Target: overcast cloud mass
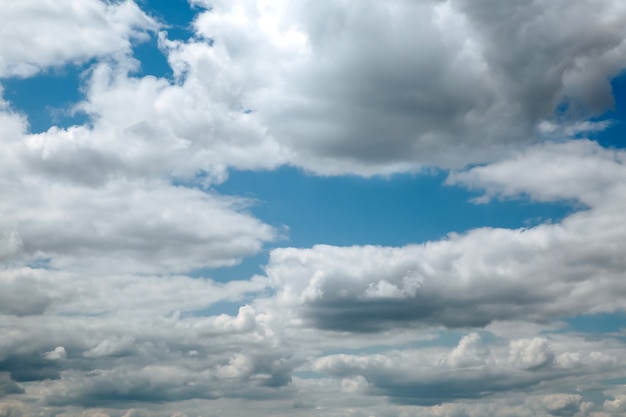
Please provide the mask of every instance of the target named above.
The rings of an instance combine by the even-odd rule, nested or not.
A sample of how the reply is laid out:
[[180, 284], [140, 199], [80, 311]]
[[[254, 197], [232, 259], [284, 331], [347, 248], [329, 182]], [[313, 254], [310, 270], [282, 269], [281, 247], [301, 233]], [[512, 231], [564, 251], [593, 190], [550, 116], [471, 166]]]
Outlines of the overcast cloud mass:
[[[626, 154], [623, 136], [626, 57], [626, 3], [618, 0], [316, 0], [180, 0], [164, 6], [153, 0], [8, 0], [0, 12], [0, 417], [288, 416], [401, 417], [621, 417], [626, 413]], [[395, 182], [409, 177], [418, 199], [438, 201], [419, 181], [428, 177], [438, 194], [460, 189], [465, 194], [432, 212], [451, 211], [461, 219], [468, 204], [520, 213], [524, 221], [506, 227], [486, 216], [461, 231], [439, 223], [440, 238], [426, 240], [397, 229], [400, 245], [388, 245], [372, 230], [366, 243], [335, 246], [333, 235], [305, 247], [290, 240], [293, 225], [256, 210], [299, 201], [298, 196], [278, 191], [276, 201], [264, 201], [259, 182], [240, 193], [221, 192], [235, 172], [261, 177], [268, 172], [286, 173], [308, 193], [306, 178], [324, 178], [323, 196], [338, 177]], [[345, 219], [359, 219], [360, 231], [382, 219], [373, 207], [354, 199]], [[535, 218], [522, 214], [531, 207], [558, 207], [563, 216]], [[69, 80], [74, 83], [61, 107], [51, 90]], [[44, 129], [35, 128], [34, 120], [41, 108], [50, 116]], [[320, 213], [301, 204], [302, 217], [312, 222]], [[268, 187], [283, 189], [280, 179]]]

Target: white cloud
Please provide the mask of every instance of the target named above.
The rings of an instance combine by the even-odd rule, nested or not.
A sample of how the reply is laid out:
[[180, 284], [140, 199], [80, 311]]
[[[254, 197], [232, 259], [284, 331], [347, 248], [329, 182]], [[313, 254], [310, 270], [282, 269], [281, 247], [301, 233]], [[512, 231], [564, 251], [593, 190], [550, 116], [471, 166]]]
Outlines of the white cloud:
[[554, 355], [546, 338], [536, 337], [532, 339], [521, 339], [512, 341], [510, 345], [509, 362], [517, 366], [528, 369], [538, 368], [549, 365], [554, 359]]
[[157, 23], [140, 9], [134, 1], [109, 2], [100, 0], [85, 0], [78, 2], [70, 0], [43, 1], [37, 0], [25, 0], [5, 4], [0, 19], [0, 25], [3, 29], [3, 40], [0, 46], [0, 77], [26, 77], [34, 75], [50, 67], [61, 66], [67, 63], [83, 63], [92, 58], [130, 54], [131, 41], [146, 39], [148, 30], [157, 30]]
[[591, 207], [603, 206], [608, 208], [622, 203], [620, 192], [626, 182], [626, 156], [625, 152], [603, 148], [596, 143], [588, 140], [576, 140], [557, 144], [546, 144], [528, 149], [512, 158], [464, 171], [452, 173], [448, 179], [449, 184], [460, 184], [471, 188], [485, 190], [485, 195], [479, 198], [478, 202], [484, 202], [494, 197], [508, 198], [526, 195], [537, 201], [548, 201], [571, 200], [580, 202]]
[[[0, 116], [5, 122], [0, 140], [4, 150], [0, 166], [0, 192], [13, 198], [0, 200], [0, 255], [5, 261], [27, 263], [43, 259], [53, 268], [129, 272], [183, 272], [206, 266], [212, 267], [236, 264], [243, 257], [257, 253], [264, 243], [278, 237], [275, 230], [252, 216], [247, 210], [251, 202], [242, 198], [221, 196], [211, 191], [174, 185], [168, 177], [175, 170], [174, 166], [163, 163], [173, 151], [166, 146], [161, 147], [139, 141], [137, 145], [141, 150], [133, 150], [133, 135], [116, 138], [115, 133], [83, 126], [65, 130], [56, 128], [42, 134], [32, 135], [27, 133], [24, 119], [14, 113], [5, 104]], [[185, 153], [178, 162], [185, 160]]]
[[49, 360], [53, 360], [53, 361], [66, 359], [67, 355], [67, 353], [64, 347], [62, 346], [58, 346], [51, 351], [44, 353], [44, 357]]
[[227, 198], [197, 190], [169, 185], [161, 182], [121, 181], [110, 182], [101, 188], [88, 188], [27, 178], [12, 186], [15, 198], [0, 203], [1, 216], [13, 224], [22, 243], [21, 258], [25, 263], [43, 259], [53, 268], [127, 272], [183, 272], [206, 266], [232, 265], [245, 256], [258, 253], [263, 242], [275, 239], [274, 230], [241, 210], [244, 201], [233, 198]]
[[472, 333], [463, 337], [456, 348], [454, 349], [444, 358], [443, 363], [456, 368], [464, 368], [482, 366], [493, 362], [490, 350], [482, 344], [480, 336], [476, 333]]

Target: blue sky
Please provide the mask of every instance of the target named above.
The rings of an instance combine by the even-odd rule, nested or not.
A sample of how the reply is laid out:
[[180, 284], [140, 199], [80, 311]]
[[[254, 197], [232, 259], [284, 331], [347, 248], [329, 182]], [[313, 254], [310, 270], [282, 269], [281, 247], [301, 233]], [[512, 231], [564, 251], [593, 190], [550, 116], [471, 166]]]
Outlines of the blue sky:
[[28, 0], [0, 11], [7, 36], [0, 43], [0, 190], [0, 332], [0, 416], [239, 416], [253, 413], [270, 416], [533, 416], [614, 417], [626, 414], [626, 303], [626, 227], [626, 75], [626, 14], [618, 1], [536, 3], [530, 0], [512, 4], [493, 0], [297, 2], [177, 0], [61, 1], [51, 4]]

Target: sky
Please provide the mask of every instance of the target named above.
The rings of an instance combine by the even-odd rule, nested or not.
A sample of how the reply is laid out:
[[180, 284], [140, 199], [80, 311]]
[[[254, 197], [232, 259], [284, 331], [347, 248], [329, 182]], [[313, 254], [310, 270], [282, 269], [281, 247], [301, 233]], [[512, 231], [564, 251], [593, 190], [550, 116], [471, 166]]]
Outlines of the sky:
[[626, 415], [626, 20], [626, 6], [620, 0], [317, 0], [24, 0], [3, 3], [0, 16], [0, 417], [299, 417], [620, 417]]

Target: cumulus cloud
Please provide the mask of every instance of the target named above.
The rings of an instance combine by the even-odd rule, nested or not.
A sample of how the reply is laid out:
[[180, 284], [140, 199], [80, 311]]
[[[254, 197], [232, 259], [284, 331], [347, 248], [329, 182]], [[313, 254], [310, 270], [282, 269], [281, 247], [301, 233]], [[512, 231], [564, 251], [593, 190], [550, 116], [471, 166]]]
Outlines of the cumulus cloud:
[[488, 363], [494, 361], [488, 348], [482, 344], [480, 336], [476, 333], [472, 333], [463, 337], [456, 348], [451, 351], [443, 360], [444, 363], [453, 367], [460, 368], [479, 366], [483, 366]]
[[509, 362], [521, 367], [529, 369], [534, 369], [549, 365], [554, 359], [554, 355], [546, 338], [536, 337], [532, 339], [523, 339], [512, 341], [510, 345], [510, 351]]
[[[459, 0], [446, 2], [396, 0], [384, 3], [374, 2], [216, 2], [194, 1], [211, 9], [199, 15], [193, 24], [200, 39], [187, 43], [177, 42], [169, 44], [177, 58], [187, 57], [173, 66], [194, 79], [202, 67], [193, 57], [202, 54], [212, 57], [211, 67], [219, 72], [204, 79], [235, 84], [240, 99], [268, 129], [268, 133], [292, 151], [291, 160], [309, 170], [325, 174], [352, 173], [371, 174], [416, 169], [421, 165], [457, 166], [490, 160], [517, 145], [532, 143], [543, 126], [569, 124], [610, 108], [614, 104], [609, 80], [621, 72], [625, 50], [623, 27], [626, 13], [618, 1], [604, 0], [572, 6], [568, 1], [544, 3], [527, 0], [516, 3]], [[580, 130], [582, 125], [574, 123], [569, 131]], [[564, 108], [566, 117], [558, 113]]]
[[44, 354], [44, 357], [49, 360], [61, 360], [66, 359], [67, 355], [67, 353], [64, 347], [62, 346], [58, 346], [51, 351]]
[[[586, 313], [611, 312], [623, 309], [623, 272], [626, 267], [621, 261], [621, 248], [625, 245], [626, 231], [620, 226], [624, 211], [624, 151], [603, 150], [596, 144], [587, 141], [540, 147], [518, 157], [458, 174], [454, 179], [506, 195], [516, 195], [523, 192], [537, 199], [577, 198], [592, 207], [588, 210], [577, 212], [557, 224], [545, 224], [523, 230], [480, 228], [461, 235], [451, 234], [443, 240], [401, 247], [364, 246], [342, 247], [319, 245], [309, 249], [284, 248], [272, 250], [266, 272], [279, 291], [276, 298], [288, 308], [294, 308], [308, 324], [317, 328], [340, 331], [365, 332], [379, 331], [390, 326], [416, 325], [420, 326], [481, 327], [498, 320], [520, 320], [541, 323], [557, 318]], [[518, 175], [523, 166], [530, 176]], [[537, 157], [547, 162], [536, 166]]]

